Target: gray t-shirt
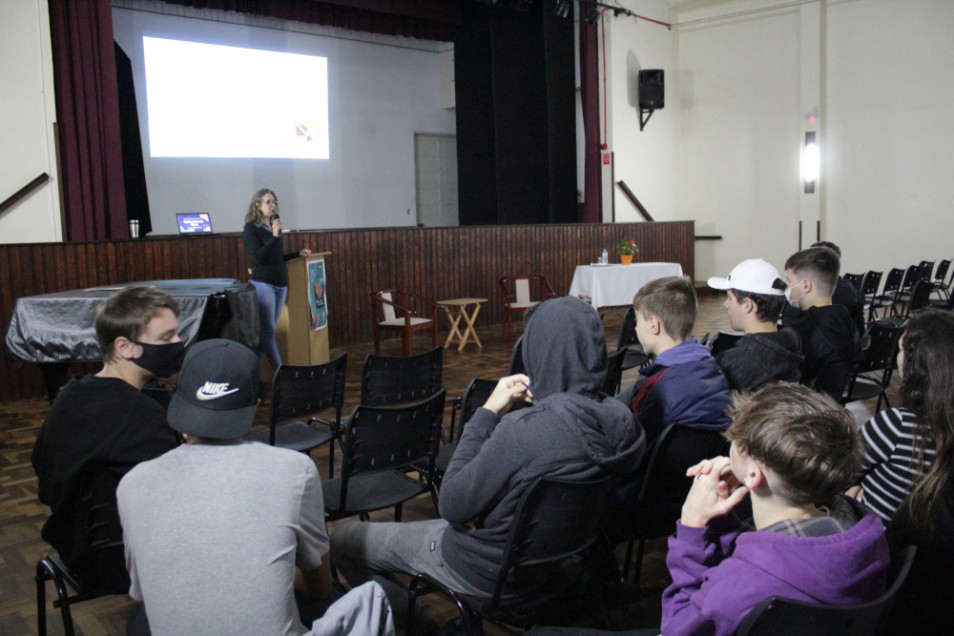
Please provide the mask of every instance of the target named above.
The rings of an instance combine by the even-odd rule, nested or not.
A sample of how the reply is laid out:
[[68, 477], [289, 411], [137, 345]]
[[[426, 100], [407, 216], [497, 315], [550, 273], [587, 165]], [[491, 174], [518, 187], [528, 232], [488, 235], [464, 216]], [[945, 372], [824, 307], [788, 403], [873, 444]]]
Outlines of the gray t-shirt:
[[159, 636], [166, 634], [299, 635], [308, 632], [300, 623], [294, 596], [295, 565], [306, 571], [318, 568], [329, 549], [320, 479], [314, 463], [307, 455], [258, 443], [184, 445], [154, 460], [141, 463], [124, 477], [116, 493], [124, 532], [126, 560], [131, 580], [130, 596], [144, 601], [152, 633]]

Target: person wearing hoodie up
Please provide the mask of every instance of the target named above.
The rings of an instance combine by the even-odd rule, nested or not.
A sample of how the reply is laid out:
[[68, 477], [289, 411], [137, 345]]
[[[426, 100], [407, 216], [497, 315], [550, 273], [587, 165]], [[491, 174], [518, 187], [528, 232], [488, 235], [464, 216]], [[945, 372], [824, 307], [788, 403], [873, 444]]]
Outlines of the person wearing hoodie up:
[[733, 347], [717, 355], [716, 360], [726, 377], [732, 390], [752, 392], [770, 383], [781, 381], [797, 382], [800, 376], [799, 367], [804, 358], [801, 352], [801, 340], [796, 330], [786, 327], [778, 328], [777, 323], [786, 302], [784, 294], [787, 284], [782, 281], [776, 268], [762, 259], [749, 259], [738, 264], [726, 278], [714, 277], [708, 279], [708, 287], [728, 292], [725, 304], [731, 328], [746, 333]]
[[[852, 416], [830, 398], [800, 385], [781, 382], [740, 398], [730, 414], [733, 420], [725, 435], [731, 442], [729, 456], [705, 460], [686, 471], [694, 481], [669, 544], [666, 562], [673, 580], [662, 596], [662, 635], [691, 634], [731, 635], [755, 605], [772, 596], [813, 603], [854, 604], [872, 601], [884, 592], [890, 555], [880, 518], [856, 501], [840, 494], [852, 482], [864, 453]], [[733, 510], [748, 495], [751, 500], [754, 528], [740, 522]]]
[[[624, 474], [636, 470], [646, 446], [643, 433], [625, 404], [599, 394], [607, 369], [607, 351], [602, 324], [596, 310], [578, 299], [564, 296], [543, 302], [528, 319], [519, 352], [526, 372], [502, 378], [486, 402], [465, 425], [460, 441], [443, 479], [440, 494], [440, 519], [406, 523], [351, 522], [338, 526], [331, 539], [332, 561], [350, 585], [355, 586], [372, 577], [384, 586], [399, 624], [406, 619], [406, 590], [386, 576], [392, 573], [425, 573], [462, 594], [490, 599], [517, 504], [528, 487], [541, 476], [587, 481], [609, 474]], [[530, 406], [507, 413], [517, 402], [529, 402]]]

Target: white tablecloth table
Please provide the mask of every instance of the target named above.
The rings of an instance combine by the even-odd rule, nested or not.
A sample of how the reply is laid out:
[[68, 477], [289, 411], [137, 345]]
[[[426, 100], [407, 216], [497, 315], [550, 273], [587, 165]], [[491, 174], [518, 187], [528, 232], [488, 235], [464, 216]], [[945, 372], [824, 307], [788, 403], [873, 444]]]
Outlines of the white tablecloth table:
[[663, 277], [682, 275], [681, 265], [677, 263], [657, 262], [646, 263], [599, 265], [577, 265], [570, 287], [569, 296], [583, 297], [596, 308], [630, 305], [637, 291], [648, 282]]

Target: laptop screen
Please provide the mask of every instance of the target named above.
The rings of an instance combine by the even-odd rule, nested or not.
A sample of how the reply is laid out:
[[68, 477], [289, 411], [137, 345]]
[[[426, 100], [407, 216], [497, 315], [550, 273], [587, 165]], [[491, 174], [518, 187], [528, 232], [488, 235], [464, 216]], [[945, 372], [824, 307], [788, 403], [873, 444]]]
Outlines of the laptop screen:
[[178, 230], [180, 234], [201, 233], [212, 233], [212, 226], [210, 213], [177, 213]]

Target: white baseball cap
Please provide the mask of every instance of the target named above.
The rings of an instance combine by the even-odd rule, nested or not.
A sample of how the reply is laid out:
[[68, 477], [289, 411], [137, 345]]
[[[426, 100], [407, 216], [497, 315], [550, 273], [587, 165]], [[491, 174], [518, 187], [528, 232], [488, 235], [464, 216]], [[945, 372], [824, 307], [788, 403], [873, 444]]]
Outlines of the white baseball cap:
[[784, 295], [784, 291], [775, 287], [776, 280], [780, 280], [779, 272], [773, 265], [762, 259], [749, 259], [738, 264], [726, 278], [716, 277], [708, 278], [707, 285], [715, 289], [724, 290], [734, 289], [745, 292], [769, 295]]

